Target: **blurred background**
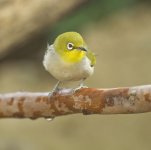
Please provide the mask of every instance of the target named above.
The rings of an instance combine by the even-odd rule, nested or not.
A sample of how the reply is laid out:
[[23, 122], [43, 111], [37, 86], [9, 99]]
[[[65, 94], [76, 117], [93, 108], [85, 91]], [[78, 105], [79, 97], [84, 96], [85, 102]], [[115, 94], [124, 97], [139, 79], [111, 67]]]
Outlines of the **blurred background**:
[[[132, 86], [150, 84], [151, 78], [151, 72], [150, 68], [151, 64], [151, 4], [149, 0], [71, 0], [25, 0], [0, 0], [0, 92], [3, 93], [19, 91], [49, 91], [57, 81], [44, 70], [42, 63], [43, 58], [46, 48], [47, 42], [52, 43], [57, 35], [66, 31], [76, 31], [82, 34], [89, 47], [97, 56], [97, 63], [94, 75], [86, 80], [85, 84], [90, 87], [103, 88], [108, 88], [126, 86]], [[151, 123], [150, 119], [151, 113], [130, 115], [96, 115], [84, 116], [79, 114], [59, 117], [50, 122], [44, 119], [31, 120], [29, 119], [0, 119], [0, 150], [56, 150], [60, 149], [65, 150], [80, 150], [84, 149], [89, 150], [131, 150], [151, 150], [151, 131], [150, 129]]]

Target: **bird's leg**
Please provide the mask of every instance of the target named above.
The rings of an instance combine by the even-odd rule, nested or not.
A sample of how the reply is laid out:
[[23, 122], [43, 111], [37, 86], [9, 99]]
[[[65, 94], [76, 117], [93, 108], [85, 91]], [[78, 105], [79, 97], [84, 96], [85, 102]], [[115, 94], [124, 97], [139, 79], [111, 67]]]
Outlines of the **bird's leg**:
[[60, 90], [59, 87], [59, 86], [61, 83], [61, 81], [58, 81], [52, 90], [49, 94], [49, 97], [53, 95]]
[[52, 91], [52, 92], [56, 92], [59, 91], [59, 86], [61, 83], [61, 81], [58, 81], [54, 87]]
[[78, 87], [73, 89], [73, 93], [74, 92], [82, 88], [88, 88], [88, 87], [83, 85], [85, 84], [83, 83], [85, 79], [82, 79]]
[[78, 88], [80, 89], [81, 88], [89, 88], [86, 86], [84, 86], [84, 80], [86, 79], [82, 79], [80, 83]]

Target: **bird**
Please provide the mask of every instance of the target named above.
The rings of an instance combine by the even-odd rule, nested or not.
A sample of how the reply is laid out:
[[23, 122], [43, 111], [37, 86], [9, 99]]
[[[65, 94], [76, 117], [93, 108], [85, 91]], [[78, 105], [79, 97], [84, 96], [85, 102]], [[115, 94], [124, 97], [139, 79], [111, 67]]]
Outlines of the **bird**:
[[75, 81], [80, 81], [80, 85], [75, 90], [79, 89], [83, 87], [84, 87], [83, 82], [83, 81], [94, 73], [94, 67], [96, 63], [96, 59], [95, 55], [87, 46], [82, 36], [77, 32], [72, 31], [70, 32], [66, 32], [59, 35], [57, 37], [52, 45], [47, 44], [47, 49], [44, 56], [43, 63], [44, 67], [52, 76], [58, 80], [57, 84], [54, 87], [51, 93], [55, 93], [60, 90], [59, 86], [62, 82]]

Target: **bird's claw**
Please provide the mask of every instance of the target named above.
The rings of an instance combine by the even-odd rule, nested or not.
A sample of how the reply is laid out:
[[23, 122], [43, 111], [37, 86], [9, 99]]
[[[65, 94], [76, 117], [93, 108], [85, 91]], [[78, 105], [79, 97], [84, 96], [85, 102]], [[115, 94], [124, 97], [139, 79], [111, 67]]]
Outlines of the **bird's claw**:
[[54, 96], [62, 89], [59, 88], [57, 88], [53, 90], [48, 94], [48, 99], [50, 100], [52, 96]]
[[71, 91], [74, 93], [79, 90], [83, 88], [89, 88], [86, 86], [82, 86], [84, 85], [80, 86], [76, 88], [75, 88]]

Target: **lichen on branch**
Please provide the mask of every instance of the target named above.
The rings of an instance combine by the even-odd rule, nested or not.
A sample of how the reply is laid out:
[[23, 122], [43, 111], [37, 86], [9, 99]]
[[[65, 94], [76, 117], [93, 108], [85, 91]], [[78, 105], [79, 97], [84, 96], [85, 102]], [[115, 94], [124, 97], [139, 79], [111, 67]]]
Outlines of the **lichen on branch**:
[[136, 113], [151, 112], [151, 85], [147, 85], [145, 86], [129, 87], [123, 88], [103, 89], [87, 88], [83, 88], [79, 90], [74, 93], [72, 93], [70, 89], [65, 89], [60, 91], [53, 96], [49, 96], [48, 93], [42, 93], [20, 92], [12, 93], [0, 94], [0, 118], [32, 118], [34, 119], [42, 117], [47, 118], [60, 116], [70, 114], [82, 113], [86, 115], [89, 114], [131, 114]]

